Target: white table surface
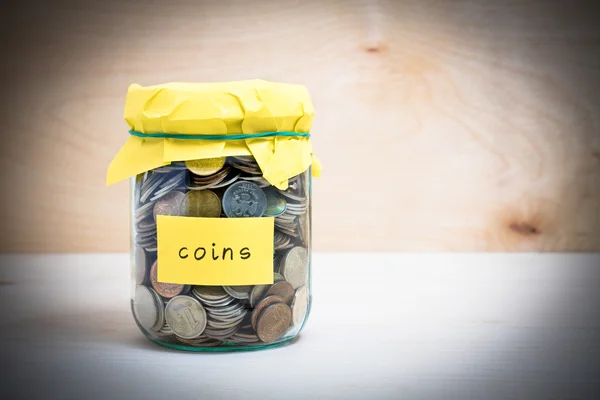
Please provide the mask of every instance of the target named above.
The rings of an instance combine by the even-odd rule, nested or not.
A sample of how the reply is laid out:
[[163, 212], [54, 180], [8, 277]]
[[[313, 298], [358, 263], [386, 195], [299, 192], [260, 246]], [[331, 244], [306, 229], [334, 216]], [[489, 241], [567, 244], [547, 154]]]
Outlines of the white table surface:
[[31, 398], [180, 399], [483, 399], [600, 399], [600, 319], [596, 312], [600, 303], [600, 255], [479, 254], [475, 255], [441, 254], [417, 255], [348, 253], [313, 255], [313, 306], [311, 316], [299, 340], [291, 346], [257, 352], [202, 354], [173, 351], [156, 346], [145, 339], [134, 324], [129, 307], [130, 274], [127, 255], [0, 255], [0, 298], [4, 309], [0, 323], [0, 353], [3, 363], [0, 397], [10, 394]]

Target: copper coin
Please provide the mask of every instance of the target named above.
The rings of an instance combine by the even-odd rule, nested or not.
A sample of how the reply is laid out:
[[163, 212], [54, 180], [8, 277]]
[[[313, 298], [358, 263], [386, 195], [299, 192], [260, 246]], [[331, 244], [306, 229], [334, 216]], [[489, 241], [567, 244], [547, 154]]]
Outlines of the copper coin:
[[277, 295], [273, 295], [264, 298], [255, 308], [252, 313], [251, 322], [252, 328], [256, 329], [256, 325], [260, 314], [262, 310], [263, 310], [267, 307], [276, 303], [283, 303], [284, 299]]
[[278, 340], [286, 333], [290, 326], [292, 318], [291, 308], [287, 305], [282, 303], [276, 303], [265, 308], [260, 315], [256, 327], [257, 334], [261, 341], [268, 343], [274, 342]]
[[197, 175], [204, 176], [211, 175], [219, 171], [224, 165], [226, 160], [225, 156], [221, 158], [212, 158], [196, 160], [189, 160], [185, 162], [187, 169], [193, 173]]
[[184, 291], [185, 285], [181, 284], [166, 283], [162, 282], [158, 282], [157, 275], [157, 261], [155, 261], [152, 266], [150, 272], [150, 276], [151, 284], [154, 289], [158, 294], [164, 298], [171, 298], [180, 295]]
[[293, 286], [289, 282], [285, 281], [281, 281], [274, 284], [269, 288], [265, 294], [265, 296], [275, 295], [279, 296], [284, 299], [284, 303], [289, 305], [291, 302], [295, 292]]
[[213, 192], [209, 190], [201, 190], [199, 191], [191, 191], [186, 194], [181, 206], [181, 213], [185, 216], [195, 217], [218, 218], [221, 214], [221, 202], [218, 196]]
[[165, 195], [155, 202], [153, 213], [154, 219], [156, 220], [157, 215], [163, 215], [176, 216], [180, 215], [181, 211], [181, 204], [185, 198], [185, 194], [176, 190]]

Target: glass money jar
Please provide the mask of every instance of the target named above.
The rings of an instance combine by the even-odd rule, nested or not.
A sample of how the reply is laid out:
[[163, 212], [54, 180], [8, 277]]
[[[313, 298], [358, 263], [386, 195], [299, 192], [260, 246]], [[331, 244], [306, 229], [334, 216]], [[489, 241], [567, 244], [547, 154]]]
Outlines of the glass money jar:
[[320, 167], [312, 152], [310, 133], [314, 112], [308, 93], [303, 86], [254, 80], [241, 82], [199, 84], [174, 83], [145, 87], [133, 84], [128, 91], [125, 107], [125, 119], [129, 127], [129, 137], [108, 168], [107, 185], [129, 178], [131, 183], [131, 307], [135, 322], [146, 337], [157, 344], [172, 348], [195, 351], [230, 351], [266, 348], [290, 343], [300, 332], [307, 319], [311, 305], [311, 177], [319, 175]]

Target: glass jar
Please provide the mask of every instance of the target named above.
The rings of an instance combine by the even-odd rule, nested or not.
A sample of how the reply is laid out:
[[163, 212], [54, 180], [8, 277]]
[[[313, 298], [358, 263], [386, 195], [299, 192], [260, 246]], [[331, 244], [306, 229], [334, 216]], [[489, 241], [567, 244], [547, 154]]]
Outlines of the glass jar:
[[[310, 170], [289, 179], [289, 187], [285, 190], [278, 189], [265, 180], [254, 158], [249, 156], [233, 156], [219, 159], [177, 162], [139, 174], [131, 180], [132, 260], [131, 264], [133, 284], [131, 306], [136, 323], [144, 335], [157, 344], [173, 348], [189, 350], [244, 350], [277, 346], [288, 343], [299, 334], [309, 314], [311, 299], [310, 280], [311, 230], [310, 196], [311, 182]], [[159, 249], [157, 223], [159, 216], [182, 217], [194, 219], [213, 218], [273, 218], [273, 242], [272, 284], [248, 285], [201, 285], [160, 282], [157, 277], [159, 267], [157, 253]], [[201, 247], [186, 246], [181, 255], [196, 260], [199, 267], [207, 257], [213, 261], [230, 261], [237, 258], [242, 263], [243, 252], [239, 256], [237, 248], [204, 243], [200, 240], [196, 244]]]
[[129, 128], [129, 137], [109, 166], [106, 179], [108, 185], [131, 177], [131, 306], [135, 321], [144, 335], [159, 345], [186, 350], [228, 351], [264, 348], [290, 343], [300, 332], [309, 313], [311, 301], [310, 278], [311, 248], [311, 177], [320, 175], [320, 165], [313, 154], [310, 135], [314, 111], [307, 89], [300, 85], [251, 80], [219, 83], [170, 83], [145, 87], [133, 84], [128, 89], [124, 115]]

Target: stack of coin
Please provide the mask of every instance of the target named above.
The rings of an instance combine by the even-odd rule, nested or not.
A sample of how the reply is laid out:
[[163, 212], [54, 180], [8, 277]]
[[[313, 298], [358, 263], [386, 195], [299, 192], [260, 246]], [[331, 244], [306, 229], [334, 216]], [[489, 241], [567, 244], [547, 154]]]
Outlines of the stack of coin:
[[[174, 163], [139, 175], [134, 186], [135, 248], [132, 274], [137, 286], [132, 301], [133, 313], [140, 328], [155, 341], [163, 343], [176, 343], [189, 347], [242, 346], [257, 346], [289, 339], [296, 335], [301, 328], [309, 309], [309, 171], [289, 179], [289, 189], [280, 190], [270, 185], [263, 177], [259, 166], [252, 157], [236, 156], [232, 157]], [[192, 286], [157, 282], [157, 231], [156, 220], [159, 215], [223, 218], [258, 217], [274, 217], [274, 284], [249, 286]]]
[[213, 189], [230, 185], [240, 177], [240, 172], [232, 172], [232, 170], [229, 166], [225, 167], [225, 158], [218, 158], [216, 159], [189, 161], [186, 164], [188, 169], [191, 173], [188, 177], [186, 184], [187, 189], [192, 190], [196, 190]]
[[231, 157], [230, 164], [236, 169], [244, 173], [240, 176], [240, 179], [253, 182], [258, 186], [262, 188], [270, 187], [270, 184], [267, 180], [263, 178], [261, 169], [256, 162], [253, 157], [245, 156], [239, 156], [235, 157]]
[[207, 318], [207, 326], [203, 334], [211, 339], [225, 340], [236, 332], [247, 313], [245, 304], [226, 292], [223, 287], [217, 286], [194, 286], [191, 291], [200, 301], [206, 310]]

